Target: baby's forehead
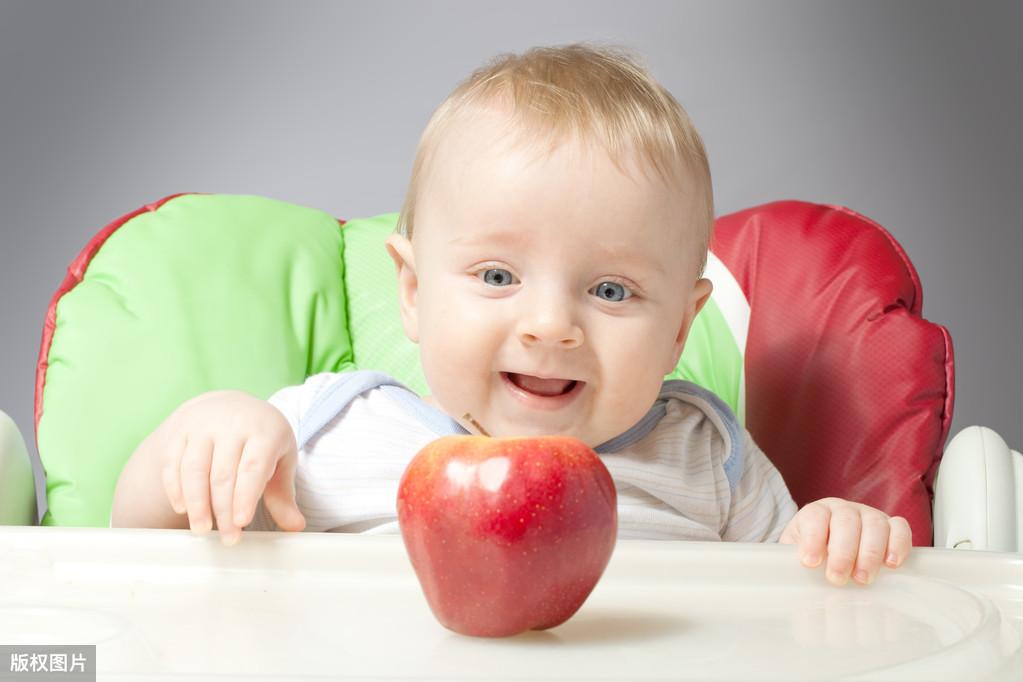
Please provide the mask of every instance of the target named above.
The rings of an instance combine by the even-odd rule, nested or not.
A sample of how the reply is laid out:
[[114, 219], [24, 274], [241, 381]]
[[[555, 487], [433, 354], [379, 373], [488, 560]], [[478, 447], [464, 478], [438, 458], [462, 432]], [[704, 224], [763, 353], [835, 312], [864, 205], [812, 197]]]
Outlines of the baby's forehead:
[[526, 222], [537, 212], [563, 214], [575, 206], [579, 212], [590, 214], [593, 231], [599, 236], [616, 222], [622, 225], [639, 221], [646, 225], [668, 221], [679, 226], [686, 224], [693, 191], [682, 186], [667, 183], [639, 158], [616, 159], [597, 144], [583, 139], [557, 141], [505, 138], [488, 145], [482, 140], [461, 139], [457, 144], [460, 148], [440, 158], [422, 185], [421, 206], [432, 214], [442, 213], [450, 219], [459, 214], [471, 223], [497, 221]]
[[434, 254], [485, 256], [489, 258], [512, 255], [537, 257], [542, 261], [571, 262], [577, 265], [611, 265], [624, 260], [638, 266], [651, 265], [662, 271], [673, 270], [674, 262], [688, 262], [700, 246], [684, 220], [663, 211], [612, 214], [610, 206], [596, 202], [580, 211], [552, 209], [550, 203], [533, 203], [534, 194], [519, 195], [498, 190], [483, 198], [464, 196], [445, 203], [439, 210], [427, 210], [414, 237], [419, 242], [425, 240], [434, 246], [427, 251]]

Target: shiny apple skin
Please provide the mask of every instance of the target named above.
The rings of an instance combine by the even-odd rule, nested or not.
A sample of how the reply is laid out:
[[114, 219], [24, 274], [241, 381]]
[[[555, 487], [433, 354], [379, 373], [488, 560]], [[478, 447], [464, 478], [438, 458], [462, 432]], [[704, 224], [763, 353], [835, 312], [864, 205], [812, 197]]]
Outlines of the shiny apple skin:
[[595, 452], [578, 439], [565, 436], [495, 438], [480, 436], [447, 436], [429, 443], [410, 462], [399, 484], [397, 513], [404, 544], [432, 612], [443, 626], [465, 635], [496, 637], [550, 628], [565, 622], [580, 608], [599, 580], [613, 552], [617, 534], [616, 492], [611, 476]]

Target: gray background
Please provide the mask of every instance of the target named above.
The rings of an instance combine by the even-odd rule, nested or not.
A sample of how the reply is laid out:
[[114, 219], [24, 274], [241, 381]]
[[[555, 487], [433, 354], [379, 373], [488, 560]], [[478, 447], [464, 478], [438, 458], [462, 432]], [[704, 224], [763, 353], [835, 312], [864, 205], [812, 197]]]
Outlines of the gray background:
[[956, 348], [957, 390], [953, 433], [972, 423], [992, 427], [1018, 450], [1023, 444], [1020, 410], [1023, 271], [1019, 207], [1023, 173], [1023, 11], [1019, 3], [877, 2], [453, 2], [433, 3], [0, 1], [0, 407], [14, 418], [34, 451], [32, 418], [34, 373], [45, 310], [69, 263], [95, 232], [124, 213], [175, 192], [194, 191], [264, 195], [319, 208], [344, 218], [399, 210], [419, 133], [433, 109], [459, 80], [495, 53], [582, 40], [614, 42], [634, 48], [689, 111], [708, 144], [719, 216], [757, 203], [790, 198], [848, 205], [888, 227], [919, 270], [925, 294], [924, 316], [949, 328]]

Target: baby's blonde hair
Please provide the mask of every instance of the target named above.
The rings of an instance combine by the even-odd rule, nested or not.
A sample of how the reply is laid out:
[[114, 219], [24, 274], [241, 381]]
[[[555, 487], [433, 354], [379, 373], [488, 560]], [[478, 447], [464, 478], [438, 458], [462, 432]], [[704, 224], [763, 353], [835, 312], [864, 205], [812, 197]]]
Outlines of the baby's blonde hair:
[[697, 276], [702, 276], [713, 227], [713, 195], [709, 165], [702, 140], [683, 107], [648, 72], [637, 58], [623, 48], [578, 42], [572, 45], [533, 48], [521, 54], [503, 54], [495, 57], [464, 80], [434, 112], [419, 141], [408, 190], [398, 220], [398, 231], [410, 239], [414, 230], [417, 199], [431, 161], [452, 122], [494, 102], [511, 99], [517, 124], [548, 142], [560, 141], [568, 132], [598, 144], [620, 168], [623, 157], [635, 149], [664, 181], [683, 190], [681, 168], [686, 168], [697, 185], [692, 195], [696, 205], [695, 237], [700, 246]]

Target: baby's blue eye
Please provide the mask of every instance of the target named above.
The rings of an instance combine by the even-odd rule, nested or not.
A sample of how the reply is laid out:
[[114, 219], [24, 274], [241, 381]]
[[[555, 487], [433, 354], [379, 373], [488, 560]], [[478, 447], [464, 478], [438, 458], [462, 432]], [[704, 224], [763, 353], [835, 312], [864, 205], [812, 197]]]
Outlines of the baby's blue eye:
[[492, 268], [479, 273], [486, 284], [493, 286], [507, 286], [513, 283], [514, 279], [512, 275], [508, 270], [501, 268]]
[[619, 302], [632, 297], [632, 292], [626, 287], [618, 282], [608, 281], [604, 281], [589, 291], [604, 301]]

